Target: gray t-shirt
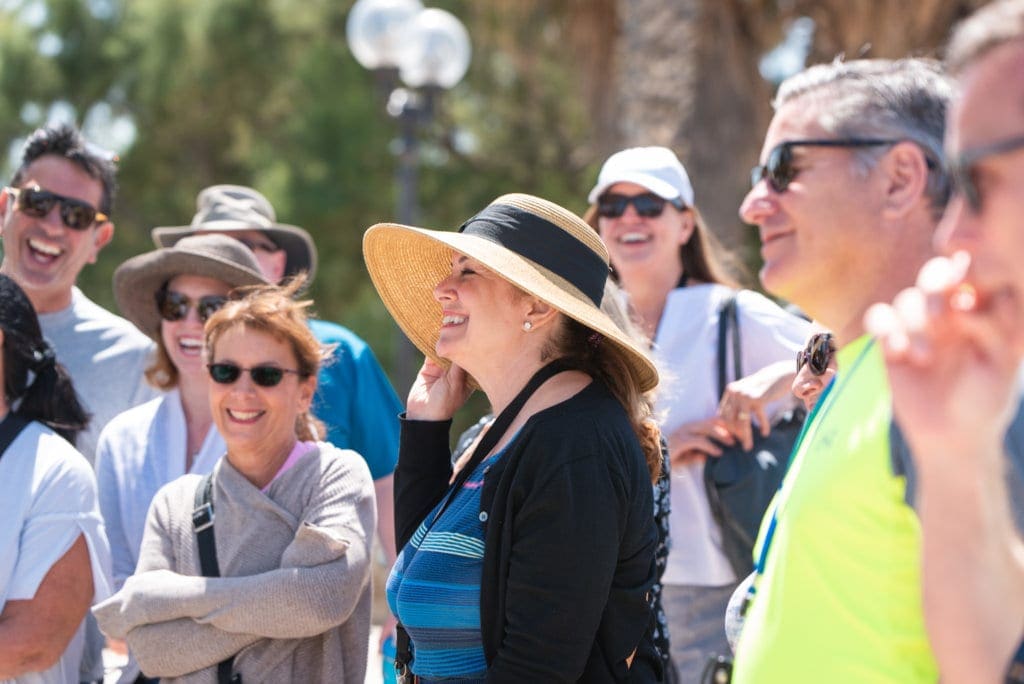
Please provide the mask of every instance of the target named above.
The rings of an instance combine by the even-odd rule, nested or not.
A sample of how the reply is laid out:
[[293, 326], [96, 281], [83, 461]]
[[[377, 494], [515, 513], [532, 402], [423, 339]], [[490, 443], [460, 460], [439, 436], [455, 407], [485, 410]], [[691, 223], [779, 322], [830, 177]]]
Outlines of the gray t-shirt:
[[76, 448], [94, 465], [96, 444], [100, 432], [109, 420], [121, 412], [158, 396], [159, 392], [145, 382], [144, 371], [150, 360], [155, 344], [126, 320], [111, 313], [93, 302], [78, 289], [74, 287], [71, 305], [63, 311], [39, 315], [44, 336], [54, 348], [58, 359], [69, 371], [77, 392], [92, 417], [88, 430], [78, 437]]

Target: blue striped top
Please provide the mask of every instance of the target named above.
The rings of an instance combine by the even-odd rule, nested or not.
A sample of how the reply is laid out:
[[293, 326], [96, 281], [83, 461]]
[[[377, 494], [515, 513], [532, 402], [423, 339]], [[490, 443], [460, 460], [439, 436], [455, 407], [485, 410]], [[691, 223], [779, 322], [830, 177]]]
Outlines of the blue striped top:
[[390, 608], [407, 630], [413, 643], [412, 672], [427, 680], [441, 679], [450, 682], [483, 682], [487, 669], [480, 628], [480, 588], [484, 551], [484, 533], [479, 506], [484, 473], [504, 453], [504, 448], [480, 463], [453, 498], [452, 502], [439, 518], [435, 519], [447, 496], [431, 511], [399, 554], [387, 581], [386, 594]]

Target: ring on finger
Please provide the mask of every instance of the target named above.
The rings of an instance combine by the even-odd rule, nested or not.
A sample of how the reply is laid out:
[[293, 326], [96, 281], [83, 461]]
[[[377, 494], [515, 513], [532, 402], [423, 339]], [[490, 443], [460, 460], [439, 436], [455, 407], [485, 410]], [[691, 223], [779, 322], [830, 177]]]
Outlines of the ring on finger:
[[747, 411], [741, 410], [736, 413], [737, 420], [748, 420], [750, 417], [750, 413]]

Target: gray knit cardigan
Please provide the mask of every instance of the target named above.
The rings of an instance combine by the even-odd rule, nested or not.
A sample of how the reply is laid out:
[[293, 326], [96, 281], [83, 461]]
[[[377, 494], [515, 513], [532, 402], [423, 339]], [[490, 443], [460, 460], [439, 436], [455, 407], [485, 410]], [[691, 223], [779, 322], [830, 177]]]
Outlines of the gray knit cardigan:
[[192, 522], [195, 488], [201, 477], [187, 474], [160, 489], [149, 511], [138, 567], [119, 592], [93, 609], [103, 631], [110, 637], [125, 638], [144, 673], [167, 682], [216, 683], [216, 664], [232, 654], [244, 684], [263, 682], [363, 682], [365, 677], [371, 604], [370, 545], [376, 524], [373, 482], [364, 460], [358, 454], [321, 443], [261, 493], [223, 458], [215, 469], [215, 535], [221, 578], [201, 578], [199, 557]]

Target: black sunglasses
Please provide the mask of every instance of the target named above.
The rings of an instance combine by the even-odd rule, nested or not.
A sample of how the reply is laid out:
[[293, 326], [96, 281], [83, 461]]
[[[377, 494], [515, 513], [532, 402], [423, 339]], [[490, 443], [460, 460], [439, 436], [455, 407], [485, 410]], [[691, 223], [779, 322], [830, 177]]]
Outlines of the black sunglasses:
[[98, 222], [102, 223], [109, 220], [108, 216], [84, 201], [64, 196], [42, 189], [38, 185], [24, 188], [6, 187], [7, 194], [15, 198], [15, 207], [24, 214], [36, 218], [43, 218], [49, 214], [55, 204], [59, 204], [59, 213], [64, 226], [73, 230], [85, 230]]
[[194, 303], [200, 321], [204, 323], [219, 309], [228, 301], [228, 297], [221, 295], [209, 295], [201, 297], [195, 302], [187, 296], [178, 292], [162, 288], [156, 292], [156, 301], [159, 313], [165, 321], [173, 322], [183, 320]]
[[660, 216], [664, 209], [665, 204], [669, 203], [681, 212], [686, 206], [679, 197], [672, 200], [667, 200], [653, 193], [645, 193], [631, 196], [611, 193], [600, 196], [597, 205], [597, 212], [599, 216], [607, 218], [616, 218], [622, 216], [629, 204], [633, 204], [636, 212], [640, 217], [652, 218]]
[[977, 184], [977, 167], [983, 161], [992, 157], [1010, 153], [1024, 148], [1024, 135], [1001, 140], [966, 150], [949, 163], [949, 170], [956, 191], [962, 194], [972, 212], [979, 213], [982, 207], [982, 199]]
[[809, 340], [805, 348], [797, 353], [796, 364], [797, 374], [806, 363], [814, 375], [821, 376], [828, 370], [829, 363], [835, 351], [834, 345], [832, 341], [833, 337], [831, 333], [815, 333]]
[[896, 144], [902, 141], [897, 139], [867, 138], [850, 138], [846, 139], [814, 139], [786, 141], [775, 146], [769, 153], [765, 164], [755, 166], [751, 171], [751, 184], [753, 188], [762, 180], [766, 180], [773, 191], [777, 193], [784, 193], [799, 171], [794, 166], [794, 159], [792, 148], [801, 146], [816, 147], [870, 147]]
[[285, 369], [269, 365], [260, 365], [249, 368], [243, 368], [233, 363], [221, 362], [208, 365], [208, 371], [211, 378], [215, 383], [228, 385], [235, 383], [244, 371], [248, 372], [253, 382], [260, 387], [273, 387], [279, 384], [286, 373], [293, 373], [301, 377], [306, 375], [300, 371], [291, 369]]

